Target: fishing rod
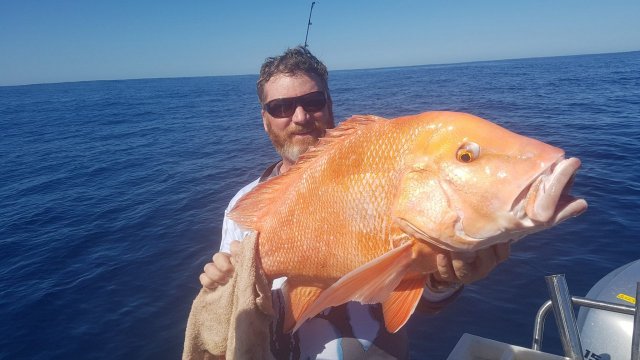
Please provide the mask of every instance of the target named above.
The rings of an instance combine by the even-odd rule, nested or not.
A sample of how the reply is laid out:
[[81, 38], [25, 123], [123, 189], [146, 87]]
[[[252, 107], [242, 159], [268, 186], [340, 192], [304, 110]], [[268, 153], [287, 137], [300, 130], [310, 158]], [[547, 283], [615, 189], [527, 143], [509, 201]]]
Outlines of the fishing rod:
[[314, 5], [315, 5], [315, 1], [313, 1], [311, 5], [310, 12], [308, 20], [308, 22], [305, 39], [304, 47], [307, 48], [308, 46], [307, 42], [309, 30], [310, 25], [312, 25], [311, 21], [311, 17]]

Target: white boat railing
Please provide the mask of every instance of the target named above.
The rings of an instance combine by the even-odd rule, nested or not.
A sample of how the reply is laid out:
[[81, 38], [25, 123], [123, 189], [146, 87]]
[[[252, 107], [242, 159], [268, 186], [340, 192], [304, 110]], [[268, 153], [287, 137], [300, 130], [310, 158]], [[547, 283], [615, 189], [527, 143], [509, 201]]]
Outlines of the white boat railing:
[[632, 335], [632, 343], [631, 360], [640, 360], [640, 282], [638, 282], [636, 288], [636, 299], [635, 306], [634, 323]]
[[[551, 299], [544, 303], [537, 313], [535, 322], [532, 349], [541, 352], [544, 322], [549, 310], [553, 309], [565, 356], [573, 360], [583, 360], [583, 354], [582, 347], [573, 309], [573, 305], [582, 306], [625, 314], [634, 315], [634, 324], [632, 334], [631, 360], [640, 360], [640, 301], [636, 301], [635, 307], [578, 297], [570, 296], [564, 275], [552, 275], [545, 277], [549, 291]], [[640, 281], [636, 287], [636, 299], [640, 299]]]

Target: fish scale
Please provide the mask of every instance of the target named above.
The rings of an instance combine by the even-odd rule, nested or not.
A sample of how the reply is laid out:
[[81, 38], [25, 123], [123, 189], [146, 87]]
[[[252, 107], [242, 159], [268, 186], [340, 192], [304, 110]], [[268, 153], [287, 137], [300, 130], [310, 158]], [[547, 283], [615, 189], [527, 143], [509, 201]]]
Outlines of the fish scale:
[[[355, 146], [348, 141], [326, 160], [318, 166], [319, 170], [308, 175], [290, 192], [296, 194], [298, 207], [293, 206], [280, 212], [286, 217], [304, 219], [304, 221], [292, 220], [294, 232], [290, 238], [281, 237], [273, 240], [279, 243], [287, 243], [308, 239], [298, 252], [288, 254], [291, 264], [285, 265], [288, 272], [291, 266], [298, 267], [294, 271], [306, 272], [316, 266], [323, 268], [335, 269], [333, 274], [323, 274], [334, 281], [343, 274], [354, 269], [355, 265], [370, 260], [391, 249], [387, 243], [381, 243], [374, 239], [386, 237], [389, 231], [388, 206], [393, 194], [389, 194], [384, 190], [391, 188], [391, 180], [389, 175], [395, 173], [398, 162], [392, 154], [397, 154], [403, 137], [381, 136], [382, 129], [370, 129], [364, 138], [354, 136], [350, 139], [367, 142], [370, 146], [354, 151]], [[330, 218], [334, 229], [330, 232], [324, 232], [317, 227], [326, 222], [326, 217]], [[268, 251], [267, 243], [271, 244], [271, 238], [261, 240], [261, 250]], [[268, 264], [264, 266], [279, 275], [285, 275], [284, 270], [272, 268]], [[401, 139], [393, 145], [389, 139]], [[343, 257], [352, 255], [352, 258], [344, 262]], [[299, 233], [299, 227], [304, 227], [303, 234]], [[269, 233], [272, 228], [266, 227], [265, 232]], [[384, 123], [379, 123], [377, 127], [383, 127]], [[307, 254], [315, 254], [311, 259]], [[332, 235], [333, 240], [325, 238]], [[323, 258], [319, 254], [327, 254]]]

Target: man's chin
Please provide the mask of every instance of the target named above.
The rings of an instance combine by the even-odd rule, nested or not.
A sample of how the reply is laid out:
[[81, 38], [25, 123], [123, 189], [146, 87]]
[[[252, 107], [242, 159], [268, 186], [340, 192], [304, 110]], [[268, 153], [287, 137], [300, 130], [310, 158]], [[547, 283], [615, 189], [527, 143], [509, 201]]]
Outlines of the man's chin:
[[282, 138], [277, 138], [270, 133], [271, 140], [277, 151], [283, 158], [292, 163], [295, 163], [302, 154], [306, 152], [309, 148], [317, 144], [318, 140], [321, 135], [316, 130], [308, 133], [293, 134], [291, 133], [286, 136], [286, 141]]
[[288, 160], [293, 163], [297, 162], [298, 158], [303, 154], [313, 145], [317, 142], [317, 138], [312, 141], [302, 143], [298, 142], [295, 144], [291, 144], [285, 145], [285, 147], [279, 151], [280, 155], [284, 158]]

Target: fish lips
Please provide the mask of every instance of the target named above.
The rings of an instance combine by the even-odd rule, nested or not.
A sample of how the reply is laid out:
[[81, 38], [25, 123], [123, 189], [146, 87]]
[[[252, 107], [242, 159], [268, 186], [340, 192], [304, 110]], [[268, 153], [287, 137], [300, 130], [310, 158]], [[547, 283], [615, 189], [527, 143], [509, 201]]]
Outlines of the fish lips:
[[570, 158], [568, 159], [560, 158], [545, 172], [541, 174], [531, 182], [530, 186], [525, 190], [526, 196], [522, 204], [526, 216], [535, 223], [541, 223], [551, 227], [571, 217], [577, 216], [583, 213], [587, 208], [587, 202], [583, 199], [576, 198], [570, 194], [576, 173], [581, 164], [580, 160], [576, 158]]

